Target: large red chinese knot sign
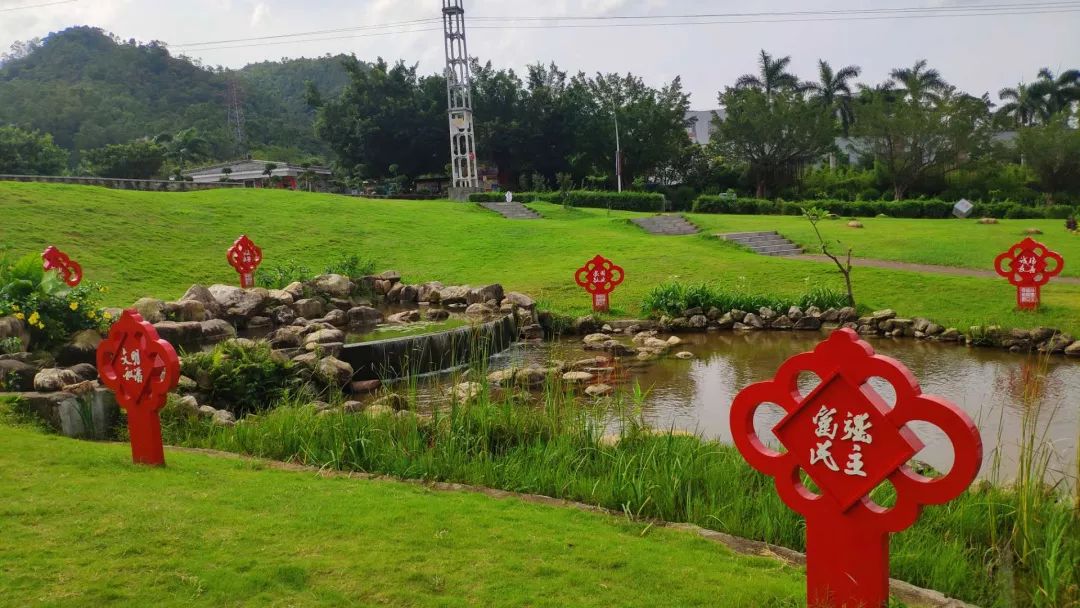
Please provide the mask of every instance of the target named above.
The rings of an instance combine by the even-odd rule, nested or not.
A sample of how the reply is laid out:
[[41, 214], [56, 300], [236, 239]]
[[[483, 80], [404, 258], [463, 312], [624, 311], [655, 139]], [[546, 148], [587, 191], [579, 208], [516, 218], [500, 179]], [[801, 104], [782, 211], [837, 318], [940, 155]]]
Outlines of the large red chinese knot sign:
[[1018, 307], [1023, 310], [1037, 309], [1041, 301], [1041, 288], [1062, 272], [1065, 263], [1061, 255], [1048, 249], [1045, 245], [1028, 237], [995, 259], [995, 270], [1017, 288], [1017, 299]]
[[246, 289], [255, 287], [254, 272], [262, 262], [262, 252], [248, 236], [242, 234], [234, 243], [227, 253], [228, 263], [240, 274], [241, 286]]
[[70, 259], [70, 257], [53, 246], [49, 246], [42, 254], [43, 264], [43, 269], [46, 271], [56, 270], [61, 279], [70, 287], [75, 287], [79, 285], [83, 277], [82, 268], [78, 263]]
[[154, 327], [133, 310], [127, 310], [111, 328], [107, 339], [101, 342], [97, 351], [97, 366], [101, 382], [115, 392], [118, 404], [126, 411], [134, 463], [152, 465], [165, 465], [159, 415], [166, 402], [168, 393], [177, 386], [180, 374], [179, 359], [172, 345], [159, 337]]
[[594, 311], [605, 312], [610, 309], [610, 294], [624, 281], [625, 277], [623, 269], [604, 257], [598, 255], [584, 266], [576, 271], [575, 278], [577, 284], [589, 292], [593, 297], [593, 303]]
[[[961, 494], [975, 478], [982, 463], [982, 440], [971, 419], [955, 405], [939, 397], [923, 395], [916, 379], [900, 362], [877, 354], [850, 329], [835, 332], [812, 352], [797, 355], [784, 363], [772, 380], [749, 386], [736, 397], [731, 409], [731, 428], [735, 444], [752, 467], [774, 478], [778, 494], [787, 505], [805, 517], [807, 524], [807, 562], [808, 606], [881, 608], [887, 605], [889, 590], [889, 535], [914, 525], [923, 505], [946, 503]], [[905, 425], [920, 420], [941, 428], [953, 446], [954, 462], [948, 474], [938, 478], [924, 478], [905, 465], [924, 445]], [[779, 452], [767, 447], [755, 433], [754, 416], [759, 405], [776, 403], [788, 413], [772, 430], [787, 451]], [[877, 505], [869, 496], [872, 490], [889, 481], [897, 493], [894, 507]], [[897, 394], [893, 408], [867, 383], [873, 377], [889, 382]], [[822, 382], [805, 396], [797, 385], [801, 374], [810, 372]], [[804, 472], [820, 491], [813, 491], [802, 482]]]

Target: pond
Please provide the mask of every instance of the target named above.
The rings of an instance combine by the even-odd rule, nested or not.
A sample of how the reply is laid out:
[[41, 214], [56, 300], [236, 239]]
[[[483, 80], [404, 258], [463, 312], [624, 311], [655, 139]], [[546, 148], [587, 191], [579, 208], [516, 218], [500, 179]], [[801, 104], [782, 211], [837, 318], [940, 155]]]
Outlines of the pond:
[[[940, 395], [958, 404], [976, 421], [984, 440], [984, 465], [979, 475], [983, 478], [995, 478], [995, 456], [999, 457], [1000, 480], [1014, 477], [1026, 419], [1040, 440], [1045, 441], [1051, 450], [1049, 478], [1075, 483], [1077, 472], [1077, 443], [1080, 436], [1080, 363], [1062, 358], [1027, 357], [1002, 351], [903, 339], [870, 339], [877, 352], [900, 360], [918, 377], [925, 393]], [[684, 342], [677, 349], [695, 354], [693, 361], [667, 358], [642, 365], [632, 359], [621, 369], [616, 381], [628, 391], [635, 382], [648, 392], [643, 404], [644, 419], [655, 428], [688, 430], [709, 438], [730, 442], [729, 408], [738, 391], [750, 384], [770, 379], [783, 361], [793, 355], [813, 349], [826, 335], [817, 333], [757, 332], [744, 334], [716, 333], [681, 336]], [[598, 353], [585, 351], [578, 339], [546, 343], [521, 343], [491, 360], [492, 370], [548, 364], [552, 360], [573, 361], [595, 357]], [[913, 429], [927, 446], [915, 458], [945, 472], [952, 464], [952, 450], [943, 434], [931, 425], [913, 425]], [[756, 423], [761, 439], [776, 444], [769, 430], [782, 418], [782, 410], [759, 408]], [[445, 401], [446, 387], [433, 384], [421, 387], [421, 402]], [[895, 396], [887, 385], [874, 385], [887, 401]]]

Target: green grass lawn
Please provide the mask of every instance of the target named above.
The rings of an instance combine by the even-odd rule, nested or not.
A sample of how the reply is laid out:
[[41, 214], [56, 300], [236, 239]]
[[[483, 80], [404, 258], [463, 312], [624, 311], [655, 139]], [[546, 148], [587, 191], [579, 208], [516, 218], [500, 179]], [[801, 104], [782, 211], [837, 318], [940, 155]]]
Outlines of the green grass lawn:
[[[827, 264], [761, 257], [706, 236], [655, 237], [628, 222], [636, 214], [535, 204], [545, 221], [508, 221], [475, 205], [440, 202], [381, 201], [283, 191], [227, 190], [180, 194], [129, 192], [77, 186], [0, 183], [0, 242], [36, 252], [53, 243], [82, 263], [88, 280], [108, 285], [110, 305], [127, 305], [144, 295], [176, 299], [193, 283], [236, 282], [236, 274], [225, 263], [224, 252], [240, 233], [247, 233], [263, 248], [266, 264], [295, 259], [317, 271], [351, 253], [375, 260], [380, 268], [400, 270], [408, 281], [440, 280], [446, 283], [503, 283], [508, 289], [528, 292], [558, 312], [574, 314], [589, 312], [590, 298], [572, 282], [573, 271], [599, 252], [626, 268], [627, 281], [612, 297], [614, 316], [637, 316], [643, 295], [664, 280], [708, 281], [761, 293], [798, 296], [812, 283], [841, 288], [839, 276]], [[1080, 334], [1080, 285], [1052, 285], [1044, 290], [1044, 308], [1037, 314], [1015, 312], [1015, 289], [1000, 279], [945, 276], [864, 268], [855, 272], [856, 296], [868, 308], [894, 308], [906, 316], [926, 316], [948, 326], [995, 323], [1010, 327], [1049, 326]], [[902, 221], [870, 220], [857, 245], [858, 255], [881, 258], [934, 243], [935, 258], [909, 260], [947, 264], [966, 259], [977, 265], [979, 247], [993, 253], [1005, 246], [983, 244], [991, 233], [1006, 244], [1026, 226], [1041, 222], [1007, 222], [997, 228], [943, 220]], [[798, 218], [693, 217], [712, 231], [753, 229], [777, 222], [784, 233], [806, 243], [807, 227], [797, 228]], [[1068, 256], [1071, 250], [1056, 236], [1046, 240]], [[839, 222], [830, 234], [850, 236]], [[1053, 237], [1055, 222], [1045, 222], [1047, 234]]]
[[0, 606], [594, 606], [799, 606], [805, 602], [803, 574], [769, 559], [736, 556], [720, 546], [687, 533], [653, 528], [609, 516], [466, 493], [441, 493], [397, 482], [353, 480], [269, 469], [258, 463], [168, 451], [168, 468], [155, 469], [132, 466], [128, 445], [84, 443], [0, 424]]

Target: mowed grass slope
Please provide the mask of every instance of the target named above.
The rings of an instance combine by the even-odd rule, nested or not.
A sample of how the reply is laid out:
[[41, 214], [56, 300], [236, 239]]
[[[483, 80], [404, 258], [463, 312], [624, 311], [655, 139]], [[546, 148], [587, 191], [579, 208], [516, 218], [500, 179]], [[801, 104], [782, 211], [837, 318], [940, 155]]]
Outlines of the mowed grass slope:
[[133, 467], [128, 445], [85, 443], [0, 425], [0, 519], [3, 531], [0, 553], [0, 606], [439, 606], [666, 606], [795, 607], [805, 603], [803, 573], [768, 559], [742, 557], [688, 533], [659, 529], [609, 516], [466, 493], [441, 493], [402, 483], [335, 478], [269, 469], [258, 463], [168, 451], [168, 468]]
[[[339, 196], [263, 190], [225, 190], [183, 194], [130, 192], [74, 186], [0, 183], [0, 241], [23, 251], [38, 251], [53, 243], [83, 263], [87, 279], [110, 286], [109, 304], [124, 306], [143, 296], [177, 298], [193, 283], [236, 282], [236, 275], [225, 262], [224, 252], [237, 236], [246, 232], [263, 248], [266, 265], [294, 259], [317, 271], [351, 253], [370, 258], [381, 268], [399, 270], [412, 282], [432, 280], [477, 285], [493, 282], [536, 296], [559, 313], [582, 314], [590, 310], [590, 298], [573, 283], [573, 271], [599, 252], [625, 267], [628, 281], [613, 295], [614, 316], [637, 316], [643, 295], [662, 281], [710, 282], [758, 293], [798, 295], [814, 284], [841, 289], [839, 274], [827, 264], [762, 257], [706, 236], [660, 237], [648, 235], [628, 221], [637, 214], [591, 209], [567, 209], [546, 203], [532, 206], [547, 218], [539, 221], [509, 221], [471, 204], [366, 200]], [[1044, 309], [1036, 314], [1015, 312], [1015, 289], [1001, 279], [958, 277], [862, 268], [855, 272], [856, 296], [868, 308], [894, 308], [905, 316], [925, 316], [962, 329], [974, 324], [996, 323], [1009, 327], [1050, 326], [1080, 334], [1080, 285], [1052, 285], [1044, 290]], [[942, 248], [937, 264], [955, 263], [985, 239], [984, 227], [938, 220], [901, 221], [891, 230], [877, 229], [875, 219], [857, 252], [864, 257], [888, 257], [890, 248], [875, 249], [876, 235], [908, 239], [913, 250], [933, 241]], [[719, 222], [730, 222], [733, 230], [752, 229], [757, 222], [777, 222], [799, 241], [798, 218], [722, 218], [701, 223], [720, 232]], [[828, 229], [831, 237], [850, 237], [839, 222]], [[941, 226], [955, 226], [954, 240], [941, 237]]]

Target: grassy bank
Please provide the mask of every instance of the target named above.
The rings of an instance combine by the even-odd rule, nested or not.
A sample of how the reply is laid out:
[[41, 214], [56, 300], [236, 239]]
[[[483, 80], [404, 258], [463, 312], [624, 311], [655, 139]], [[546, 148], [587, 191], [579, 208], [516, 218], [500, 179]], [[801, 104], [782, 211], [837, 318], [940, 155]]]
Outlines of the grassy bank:
[[267, 469], [257, 464], [169, 451], [167, 469], [134, 468], [127, 445], [89, 444], [0, 425], [0, 500], [4, 533], [0, 549], [0, 606], [327, 606], [331, 605], [454, 606], [798, 606], [806, 600], [800, 573], [768, 559], [736, 557], [723, 548], [685, 533], [659, 529], [606, 516], [463, 493], [439, 493], [400, 483], [321, 478], [315, 475]]
[[[842, 281], [827, 264], [761, 257], [705, 236], [658, 237], [647, 234], [627, 221], [638, 214], [590, 209], [568, 209], [548, 204], [533, 205], [546, 217], [541, 221], [509, 221], [474, 205], [433, 202], [376, 201], [282, 191], [229, 190], [179, 194], [131, 192], [72, 186], [5, 183], [0, 184], [0, 241], [23, 251], [36, 251], [55, 243], [83, 264], [87, 279], [107, 284], [112, 305], [127, 305], [144, 295], [176, 299], [192, 283], [234, 282], [237, 276], [224, 262], [224, 251], [241, 232], [251, 235], [263, 248], [267, 264], [291, 260], [319, 270], [351, 253], [374, 259], [380, 268], [399, 269], [407, 280], [479, 284], [497, 282], [540, 298], [544, 304], [568, 315], [589, 312], [590, 299], [572, 280], [572, 272], [598, 252], [612, 258], [627, 270], [627, 280], [612, 297], [614, 315], [638, 316], [642, 299], [655, 285], [676, 277], [685, 282], [711, 281], [760, 294], [800, 296], [810, 284], [842, 289]], [[991, 323], [1012, 327], [1052, 326], [1080, 335], [1080, 285], [1053, 285], [1044, 290], [1044, 307], [1038, 314], [1015, 312], [1015, 289], [1002, 280], [867, 269], [855, 270], [856, 296], [869, 308], [894, 308], [908, 316], [924, 316], [957, 327]], [[930, 248], [934, 257], [917, 261], [947, 264], [960, 260], [984, 268], [993, 261], [978, 252], [1003, 248], [982, 243], [988, 233], [1007, 245], [1027, 222], [1004, 223], [1001, 227], [978, 227], [945, 220], [894, 220], [896, 228], [882, 229], [872, 220], [857, 253], [871, 258]], [[803, 242], [797, 218], [694, 217], [715, 231], [758, 229], [761, 221]], [[892, 239], [901, 239], [891, 246], [876, 247]], [[726, 227], [710, 222], [734, 222]]]
[[[495, 401], [484, 395], [474, 406], [453, 406], [430, 417], [413, 415], [376, 417], [338, 413], [320, 415], [313, 409], [292, 403], [229, 429], [172, 413], [166, 426], [167, 440], [194, 447], [207, 447], [341, 470], [381, 473], [410, 478], [457, 482], [570, 499], [625, 512], [629, 516], [692, 523], [727, 533], [803, 550], [804, 522], [779, 501], [772, 481], [749, 468], [734, 448], [692, 437], [650, 433], [636, 423], [633, 404], [627, 402], [620, 441], [615, 441], [557, 387], [549, 387], [540, 398], [514, 395]], [[893, 576], [986, 606], [1080, 606], [1080, 540], [1073, 532], [1080, 523], [1068, 497], [1044, 492], [1036, 481], [1008, 491], [983, 484], [948, 505], [928, 508], [917, 526], [893, 538], [892, 561]], [[875, 491], [874, 499], [887, 506], [894, 497], [888, 484]]]

